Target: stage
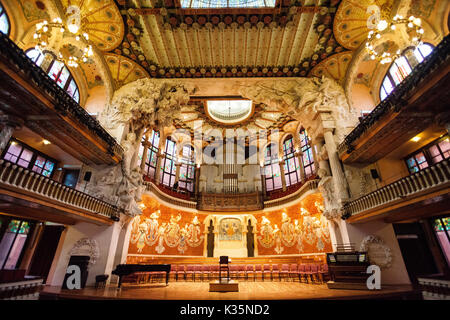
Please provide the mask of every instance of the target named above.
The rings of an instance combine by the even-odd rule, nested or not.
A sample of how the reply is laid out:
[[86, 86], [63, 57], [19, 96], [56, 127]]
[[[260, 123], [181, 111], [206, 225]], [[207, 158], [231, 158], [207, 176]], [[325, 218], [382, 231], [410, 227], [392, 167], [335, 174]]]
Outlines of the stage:
[[420, 295], [414, 292], [411, 286], [407, 285], [397, 286], [383, 286], [381, 290], [352, 290], [328, 289], [326, 284], [309, 284], [294, 282], [239, 282], [239, 292], [209, 292], [209, 282], [170, 282], [168, 287], [161, 283], [155, 283], [144, 286], [127, 286], [117, 291], [117, 285], [109, 285], [104, 289], [87, 288], [79, 290], [63, 290], [58, 287], [46, 286], [41, 293], [41, 300], [66, 299], [85, 299], [92, 300], [115, 299], [152, 300], [294, 300], [317, 299], [342, 299], [346, 300], [363, 299], [399, 299], [410, 298], [414, 295], [415, 299], [420, 299]]

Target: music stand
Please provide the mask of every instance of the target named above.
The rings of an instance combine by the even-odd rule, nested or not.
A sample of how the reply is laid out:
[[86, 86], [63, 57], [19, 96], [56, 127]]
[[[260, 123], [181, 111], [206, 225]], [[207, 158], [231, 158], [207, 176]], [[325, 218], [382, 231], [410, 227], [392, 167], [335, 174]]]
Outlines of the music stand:
[[229, 257], [227, 256], [220, 256], [219, 261], [219, 282], [222, 282], [222, 278], [221, 274], [222, 270], [226, 270], [227, 272], [227, 282], [231, 281], [230, 280], [229, 267]]

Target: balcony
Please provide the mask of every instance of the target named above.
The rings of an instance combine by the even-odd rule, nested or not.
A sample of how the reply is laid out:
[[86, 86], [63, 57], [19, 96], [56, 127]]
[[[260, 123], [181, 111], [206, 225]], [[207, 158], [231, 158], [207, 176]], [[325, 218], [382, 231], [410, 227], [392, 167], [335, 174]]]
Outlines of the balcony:
[[101, 225], [109, 225], [113, 223], [112, 219], [120, 214], [117, 207], [79, 191], [61, 184], [44, 176], [4, 160], [0, 160], [0, 211], [16, 215], [26, 212], [26, 217], [66, 224], [74, 224], [79, 221], [85, 221]]
[[341, 159], [345, 164], [358, 163], [373, 163], [384, 157], [413, 137], [423, 131], [432, 124], [438, 114], [448, 112], [449, 108], [450, 94], [448, 87], [450, 80], [450, 35], [444, 38], [441, 42], [425, 60], [414, 68], [411, 74], [404, 79], [387, 98], [380, 102], [378, 106], [368, 115], [362, 119], [358, 125], [349, 133], [338, 147], [338, 152]]
[[17, 45], [1, 32], [0, 35], [0, 80], [2, 84], [0, 88], [0, 111], [23, 120], [25, 126], [39, 135], [57, 145], [67, 153], [87, 164], [106, 164], [113, 165], [119, 163], [123, 155], [123, 149], [117, 142], [99, 123], [96, 119], [91, 116], [46, 74], [41, 68], [34, 64]]
[[269, 200], [264, 200], [262, 193], [258, 192], [250, 193], [223, 194], [203, 193], [199, 193], [197, 198], [193, 198], [186, 194], [182, 193], [176, 192], [164, 186], [158, 185], [152, 180], [145, 176], [144, 183], [147, 192], [151, 193], [160, 200], [169, 204], [187, 208], [208, 211], [237, 212], [261, 210], [265, 208], [271, 208], [286, 205], [304, 195], [309, 191], [313, 192], [317, 190], [319, 179], [312, 177], [308, 180], [296, 184], [291, 186], [282, 194], [278, 193]]
[[343, 218], [346, 218], [348, 222], [368, 221], [375, 218], [384, 218], [385, 221], [390, 223], [419, 217], [432, 216], [439, 212], [447, 210], [450, 206], [450, 197], [449, 193], [450, 181], [450, 169], [449, 164], [450, 160], [446, 159], [432, 166], [398, 180], [375, 191], [352, 201], [346, 203], [343, 208], [344, 212]]

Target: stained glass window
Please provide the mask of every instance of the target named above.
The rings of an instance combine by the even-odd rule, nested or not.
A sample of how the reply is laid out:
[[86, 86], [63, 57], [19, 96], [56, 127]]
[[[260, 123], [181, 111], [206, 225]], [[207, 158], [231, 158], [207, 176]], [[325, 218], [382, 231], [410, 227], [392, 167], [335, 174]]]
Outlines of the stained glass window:
[[10, 25], [8, 17], [4, 8], [2, 4], [0, 2], [0, 32], [1, 32], [6, 35], [9, 35], [10, 29]]
[[[53, 80], [63, 89], [79, 104], [79, 90], [77, 85], [72, 75], [65, 64], [59, 60], [53, 59], [50, 63], [48, 69], [44, 70], [52, 80]], [[26, 51], [26, 54], [36, 65], [41, 66], [44, 59], [44, 54], [40, 51], [33, 48]]]
[[179, 181], [179, 187], [190, 192], [194, 192], [195, 163], [194, 154], [194, 150], [193, 146], [189, 145], [183, 146], [181, 163]]
[[394, 61], [389, 69], [384, 79], [380, 88], [380, 99], [383, 100], [393, 91], [395, 87], [401, 83], [412, 71], [415, 66], [423, 61], [432, 51], [434, 47], [431, 45], [425, 43], [413, 49], [407, 49], [404, 54]]
[[162, 184], [172, 187], [175, 181], [176, 167], [176, 142], [172, 141], [170, 137], [166, 138], [165, 152], [165, 156], [162, 162], [161, 172], [162, 170], [161, 179]]
[[252, 8], [271, 7], [275, 7], [275, 0], [181, 0], [181, 7], [184, 8]]
[[6, 151], [3, 157], [3, 159], [21, 166], [43, 175], [50, 178], [55, 166], [55, 162], [50, 160], [43, 155], [39, 155], [36, 151], [32, 151], [31, 148], [28, 148], [20, 142], [12, 139], [9, 143]]
[[144, 174], [151, 179], [154, 179], [155, 177], [157, 162], [157, 158], [159, 150], [159, 132], [152, 130], [148, 137], [148, 141], [146, 136], [143, 137], [142, 143], [140, 147], [139, 156], [139, 166], [142, 160], [144, 149], [144, 144], [147, 144], [147, 150], [146, 161], [144, 167]]
[[298, 159], [295, 155], [295, 151], [294, 144], [292, 136], [288, 136], [283, 142], [284, 162], [284, 170], [285, 174], [286, 186], [289, 186], [298, 183], [300, 180], [300, 174], [299, 172], [300, 168], [299, 164]]
[[52, 172], [53, 172], [54, 166], [55, 164], [51, 161], [40, 156], [37, 156], [33, 167], [32, 170], [33, 171], [43, 175], [47, 177], [50, 177]]
[[31, 227], [30, 222], [13, 219], [6, 219], [7, 227], [2, 237], [0, 244], [0, 269], [12, 269], [16, 268], [19, 262], [21, 255], [26, 243], [26, 240], [30, 231]]
[[449, 136], [445, 135], [419, 150], [410, 156], [405, 159], [408, 169], [410, 173], [414, 173], [426, 168], [430, 165], [435, 164], [441, 161], [450, 157], [450, 147]]
[[310, 143], [309, 138], [305, 129], [300, 130], [300, 139], [301, 151], [303, 152], [302, 159], [305, 177], [307, 178], [314, 174], [315, 170], [315, 166], [313, 157], [312, 150]]
[[443, 218], [432, 219], [431, 221], [432, 225], [434, 228], [436, 236], [441, 247], [443, 253], [446, 259], [448, 264], [450, 264], [450, 217], [441, 217]]
[[276, 144], [272, 143], [266, 147], [265, 153], [264, 170], [265, 181], [266, 187], [266, 191], [270, 191], [282, 188], [281, 172], [278, 157], [278, 148]]

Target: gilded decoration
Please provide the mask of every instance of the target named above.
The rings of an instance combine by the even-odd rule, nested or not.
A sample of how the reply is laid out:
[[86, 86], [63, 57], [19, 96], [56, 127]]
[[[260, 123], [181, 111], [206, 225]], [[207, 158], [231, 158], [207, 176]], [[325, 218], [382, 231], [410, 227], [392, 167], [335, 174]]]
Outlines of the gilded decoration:
[[84, 31], [88, 33], [90, 41], [94, 43], [96, 47], [103, 51], [110, 51], [117, 47], [122, 41], [124, 34], [124, 26], [122, 18], [118, 8], [113, 0], [61, 0], [65, 13], [70, 6], [75, 6], [81, 17], [81, 26]]
[[343, 0], [339, 6], [333, 24], [333, 32], [338, 42], [344, 47], [350, 50], [355, 50], [367, 39], [367, 35], [369, 31], [368, 24], [374, 21], [378, 18], [384, 18], [388, 17], [393, 6], [395, 0]]
[[138, 64], [127, 58], [119, 55], [109, 53], [104, 55], [107, 64], [111, 72], [111, 74], [117, 88], [119, 88], [126, 84], [142, 78], [148, 77], [147, 72], [140, 66]]

